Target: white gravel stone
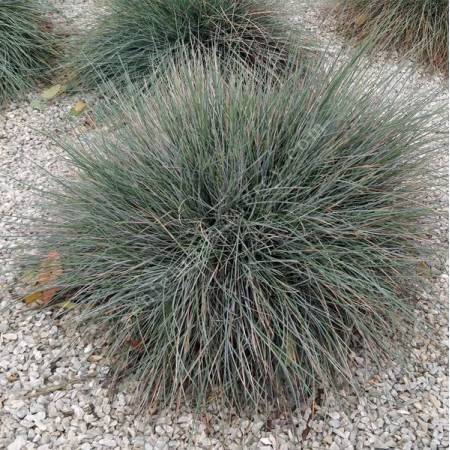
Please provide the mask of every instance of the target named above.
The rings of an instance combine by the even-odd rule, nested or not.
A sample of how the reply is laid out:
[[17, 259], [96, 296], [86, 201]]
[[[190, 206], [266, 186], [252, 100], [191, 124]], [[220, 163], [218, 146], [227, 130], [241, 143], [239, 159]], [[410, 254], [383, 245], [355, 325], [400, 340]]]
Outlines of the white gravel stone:
[[23, 450], [25, 447], [27, 443], [26, 439], [21, 436], [18, 436], [12, 443], [8, 445], [7, 450]]

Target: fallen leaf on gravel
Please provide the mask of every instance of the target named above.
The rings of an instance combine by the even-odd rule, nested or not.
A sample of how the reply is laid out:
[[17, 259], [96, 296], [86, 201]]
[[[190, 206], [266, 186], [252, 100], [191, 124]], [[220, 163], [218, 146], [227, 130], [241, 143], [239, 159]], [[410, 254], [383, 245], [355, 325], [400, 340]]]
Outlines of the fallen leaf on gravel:
[[46, 101], [49, 101], [53, 99], [65, 91], [66, 85], [57, 84], [41, 92], [41, 98]]
[[[35, 286], [39, 285], [43, 287], [47, 286], [55, 282], [62, 273], [62, 269], [59, 261], [60, 257], [58, 251], [50, 251], [48, 254], [47, 259], [41, 263], [40, 271], [38, 272], [37, 277], [34, 277], [35, 281], [31, 284]], [[42, 289], [23, 296], [23, 300], [27, 305], [31, 305], [35, 304], [41, 306], [46, 305], [54, 298], [58, 291], [57, 287], [50, 287], [52, 288]]]
[[359, 27], [363, 26], [364, 24], [367, 20], [367, 16], [364, 14], [359, 14], [355, 19], [355, 24]]
[[136, 349], [141, 348], [143, 344], [142, 340], [132, 339], [134, 338], [129, 338], [128, 341], [133, 348]]
[[51, 288], [45, 290], [34, 292], [24, 297], [23, 298], [24, 302], [28, 305], [44, 306], [48, 304], [56, 294], [58, 290], [57, 288]]
[[417, 270], [418, 274], [426, 278], [431, 278], [432, 276], [432, 269], [430, 265], [426, 262], [425, 261], [421, 261], [417, 266]]
[[52, 289], [48, 289], [42, 292], [42, 300], [45, 305], [47, 305], [57, 293], [57, 288], [50, 288]]
[[62, 273], [62, 269], [59, 262], [60, 258], [58, 251], [52, 251], [48, 253], [47, 259], [43, 261], [41, 265], [41, 269], [38, 276], [38, 283], [42, 285], [47, 285], [50, 283], [55, 281]]
[[87, 103], [82, 100], [80, 100], [75, 103], [75, 105], [71, 108], [70, 112], [72, 115], [77, 116], [81, 115], [86, 108], [87, 107]]
[[101, 355], [93, 355], [95, 354], [91, 355], [87, 358], [88, 362], [94, 362], [94, 363], [99, 361], [103, 359], [103, 356]]
[[24, 297], [23, 299], [26, 304], [30, 305], [37, 302], [42, 299], [42, 292], [34, 292], [30, 294], [25, 296]]

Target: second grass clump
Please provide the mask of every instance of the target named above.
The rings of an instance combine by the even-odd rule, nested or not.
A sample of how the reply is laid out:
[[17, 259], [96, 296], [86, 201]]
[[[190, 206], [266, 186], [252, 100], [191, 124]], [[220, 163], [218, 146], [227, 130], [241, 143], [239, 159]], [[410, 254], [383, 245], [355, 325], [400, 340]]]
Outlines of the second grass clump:
[[278, 11], [279, 7], [271, 0], [112, 0], [107, 14], [84, 36], [77, 42], [70, 63], [70, 73], [76, 84], [89, 88], [95, 88], [99, 83], [110, 82], [120, 85], [129, 80], [139, 82], [152, 77], [153, 72], [160, 69], [173, 57], [188, 48], [197, 52], [210, 51], [214, 47], [222, 60], [233, 59], [238, 60], [250, 66], [272, 64], [277, 67], [285, 65], [295, 51], [301, 53], [301, 48], [309, 46], [304, 38]]
[[393, 46], [401, 51], [414, 55], [416, 59], [432, 68], [448, 73], [449, 19], [449, 2], [445, 0], [381, 0], [377, 1], [371, 0], [339, 0], [337, 11], [341, 11], [342, 29], [346, 34], [360, 39], [368, 37], [376, 40], [382, 45]]
[[52, 28], [52, 24], [46, 17], [45, 10], [41, 3], [36, 0], [1, 0], [0, 5], [0, 106], [8, 100], [17, 100], [28, 89], [35, 85], [37, 81], [47, 79], [52, 71], [52, 64], [60, 52], [58, 39]]

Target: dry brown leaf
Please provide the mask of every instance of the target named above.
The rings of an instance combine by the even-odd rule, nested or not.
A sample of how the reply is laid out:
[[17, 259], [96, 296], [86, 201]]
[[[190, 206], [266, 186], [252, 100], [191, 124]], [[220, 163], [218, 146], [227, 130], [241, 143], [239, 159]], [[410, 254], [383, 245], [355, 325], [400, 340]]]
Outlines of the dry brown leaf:
[[57, 288], [51, 288], [42, 292], [42, 300], [45, 306], [46, 305], [52, 300], [52, 299], [56, 294], [58, 290]]
[[312, 413], [313, 417], [318, 411], [320, 406], [317, 404], [315, 400], [313, 400], [312, 405], [312, 409], [311, 407]]
[[62, 273], [62, 269], [59, 262], [60, 258], [58, 251], [50, 251], [47, 258], [41, 265], [41, 269], [38, 278], [38, 283], [42, 285], [47, 285], [55, 281]]
[[28, 305], [36, 304], [41, 305], [47, 305], [54, 298], [58, 291], [58, 287], [54, 287], [46, 289], [45, 287], [54, 283], [62, 273], [62, 269], [60, 263], [60, 254], [56, 251], [50, 251], [47, 256], [47, 259], [42, 262], [39, 273], [32, 279], [34, 280], [31, 284], [35, 286], [40, 284], [44, 289], [33, 292], [23, 297], [23, 301]]
[[85, 126], [89, 128], [95, 129], [96, 127], [96, 123], [94, 119], [91, 114], [86, 114], [84, 121]]
[[131, 338], [129, 338], [128, 341], [133, 348], [135, 349], [139, 349], [143, 344], [142, 340], [138, 340]]

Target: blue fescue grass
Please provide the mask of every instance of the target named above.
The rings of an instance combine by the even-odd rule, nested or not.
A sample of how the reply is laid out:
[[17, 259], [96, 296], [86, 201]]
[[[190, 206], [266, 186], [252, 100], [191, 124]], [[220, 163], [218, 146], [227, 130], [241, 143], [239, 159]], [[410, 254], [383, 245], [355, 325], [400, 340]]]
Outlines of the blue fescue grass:
[[159, 69], [179, 54], [186, 46], [196, 51], [209, 51], [214, 47], [222, 59], [236, 59], [251, 66], [273, 64], [277, 67], [285, 65], [291, 58], [305, 56], [311, 52], [311, 45], [304, 32], [295, 27], [277, 11], [281, 8], [271, 0], [112, 0], [106, 15], [75, 43], [68, 67], [74, 86], [97, 88], [100, 83], [111, 82], [121, 85], [129, 79], [136, 82], [151, 78], [154, 71]]
[[336, 10], [344, 13], [339, 16], [343, 19], [341, 28], [346, 34], [360, 39], [368, 37], [377, 39], [380, 46], [395, 48], [412, 56], [425, 65], [448, 74], [448, 54], [449, 2], [445, 0], [383, 0], [379, 1], [367, 0], [338, 0], [338, 6]]
[[27, 90], [34, 86], [37, 81], [45, 79], [50, 73], [52, 69], [51, 64], [59, 54], [58, 41], [50, 23], [46, 17], [45, 10], [40, 2], [31, 0], [2, 0], [0, 4], [0, 106], [7, 101], [18, 99]]
[[261, 74], [235, 63], [224, 76], [218, 55], [206, 59], [193, 56], [172, 63], [142, 95], [114, 94], [103, 110], [111, 125], [95, 139], [63, 146], [75, 175], [59, 180], [59, 188], [47, 193], [41, 220], [33, 228], [37, 262], [58, 252], [57, 300], [69, 300], [78, 306], [74, 317], [81, 327], [99, 327], [105, 335], [116, 369], [115, 378], [131, 372], [138, 381], [137, 405], [175, 405], [188, 400], [201, 409], [217, 396], [234, 408], [297, 407], [321, 385], [326, 393], [335, 392], [343, 379], [357, 387], [352, 367], [353, 351], [361, 345], [375, 364], [398, 354], [414, 320], [412, 298], [423, 280], [417, 267], [434, 247], [428, 242], [424, 224], [433, 221], [433, 209], [423, 201], [433, 180], [428, 164], [435, 156], [436, 128], [430, 121], [438, 116], [436, 110], [423, 108], [424, 99], [396, 94], [402, 81], [394, 75], [369, 79], [368, 69], [357, 59], [342, 65], [286, 75], [282, 82], [261, 83]]

